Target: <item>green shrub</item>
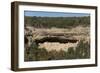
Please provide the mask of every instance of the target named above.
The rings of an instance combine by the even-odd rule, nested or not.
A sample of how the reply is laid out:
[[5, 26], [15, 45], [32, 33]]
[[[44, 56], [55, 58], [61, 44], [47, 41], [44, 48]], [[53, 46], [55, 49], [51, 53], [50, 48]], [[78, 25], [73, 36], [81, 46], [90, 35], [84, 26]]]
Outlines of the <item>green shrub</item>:
[[66, 59], [72, 59], [76, 58], [74, 49], [75, 48], [71, 47], [67, 49], [69, 50], [66, 52]]
[[76, 55], [76, 58], [89, 58], [90, 56], [90, 44], [87, 42], [85, 43], [82, 41], [81, 40], [76, 48], [76, 53], [75, 51]]

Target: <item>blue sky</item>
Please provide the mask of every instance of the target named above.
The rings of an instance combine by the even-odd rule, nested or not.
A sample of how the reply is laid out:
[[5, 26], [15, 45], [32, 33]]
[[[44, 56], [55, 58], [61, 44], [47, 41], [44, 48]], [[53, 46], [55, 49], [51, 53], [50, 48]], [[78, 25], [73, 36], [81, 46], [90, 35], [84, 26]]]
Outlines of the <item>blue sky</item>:
[[89, 16], [91, 14], [85, 13], [74, 13], [62, 12], [50, 12], [38, 11], [24, 11], [24, 15], [27, 16], [35, 16], [39, 17], [37, 16], [44, 17], [76, 17]]

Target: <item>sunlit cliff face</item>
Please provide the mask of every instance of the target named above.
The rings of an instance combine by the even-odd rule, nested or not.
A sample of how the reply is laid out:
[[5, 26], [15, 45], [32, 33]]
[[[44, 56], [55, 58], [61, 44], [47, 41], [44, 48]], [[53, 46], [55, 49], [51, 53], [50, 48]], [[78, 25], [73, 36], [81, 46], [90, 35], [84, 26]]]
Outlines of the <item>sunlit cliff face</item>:
[[77, 46], [78, 42], [74, 43], [63, 43], [55, 42], [53, 43], [47, 42], [43, 43], [41, 43], [39, 44], [39, 48], [42, 48], [40, 49], [44, 48], [48, 51], [56, 50], [57, 51], [64, 50], [62, 51], [66, 51], [69, 50], [67, 49], [71, 47], [75, 48]]
[[41, 28], [27, 27], [27, 29], [25, 29], [25, 36], [27, 37], [28, 41], [27, 47], [28, 45], [28, 47], [33, 43], [30, 41], [34, 41], [36, 39], [40, 39], [46, 37], [54, 37], [54, 36], [58, 37], [62, 37], [62, 36], [66, 38], [71, 39], [73, 38], [79, 41], [73, 43], [71, 42], [65, 43], [55, 42], [51, 42], [47, 41], [42, 43], [39, 43], [38, 46], [40, 48], [44, 48], [48, 50], [48, 51], [55, 50], [59, 51], [62, 50], [66, 51], [69, 50], [67, 49], [71, 47], [75, 48], [79, 42], [80, 40], [84, 40], [84, 42], [88, 42], [89, 44], [90, 40], [90, 33], [89, 35], [90, 30], [89, 27], [84, 27], [78, 26], [72, 29], [55, 28], [47, 29]]

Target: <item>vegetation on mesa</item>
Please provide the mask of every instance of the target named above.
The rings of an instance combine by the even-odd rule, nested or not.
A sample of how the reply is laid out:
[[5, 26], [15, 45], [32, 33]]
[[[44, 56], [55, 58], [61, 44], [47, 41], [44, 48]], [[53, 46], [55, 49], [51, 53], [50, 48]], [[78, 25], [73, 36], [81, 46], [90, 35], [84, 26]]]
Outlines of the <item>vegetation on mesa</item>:
[[34, 17], [25, 16], [25, 25], [28, 26], [34, 26], [36, 28], [50, 28], [54, 27], [59, 28], [68, 28], [78, 26], [85, 26], [83, 27], [88, 26], [90, 26], [90, 16], [78, 17], [38, 17], [34, 16]]

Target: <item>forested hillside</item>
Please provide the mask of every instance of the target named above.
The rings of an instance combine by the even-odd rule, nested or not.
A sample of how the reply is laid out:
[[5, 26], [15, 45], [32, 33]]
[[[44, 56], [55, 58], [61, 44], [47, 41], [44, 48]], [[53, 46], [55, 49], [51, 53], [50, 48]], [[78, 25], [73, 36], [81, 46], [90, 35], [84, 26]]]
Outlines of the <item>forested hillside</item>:
[[32, 16], [34, 17], [25, 16], [25, 23], [26, 27], [27, 25], [36, 27], [37, 28], [49, 28], [53, 27], [60, 28], [65, 28], [74, 27], [80, 25], [86, 27], [84, 26], [89, 26], [90, 24], [90, 17], [89, 16], [85, 17], [87, 16], [83, 17], [40, 17]]

